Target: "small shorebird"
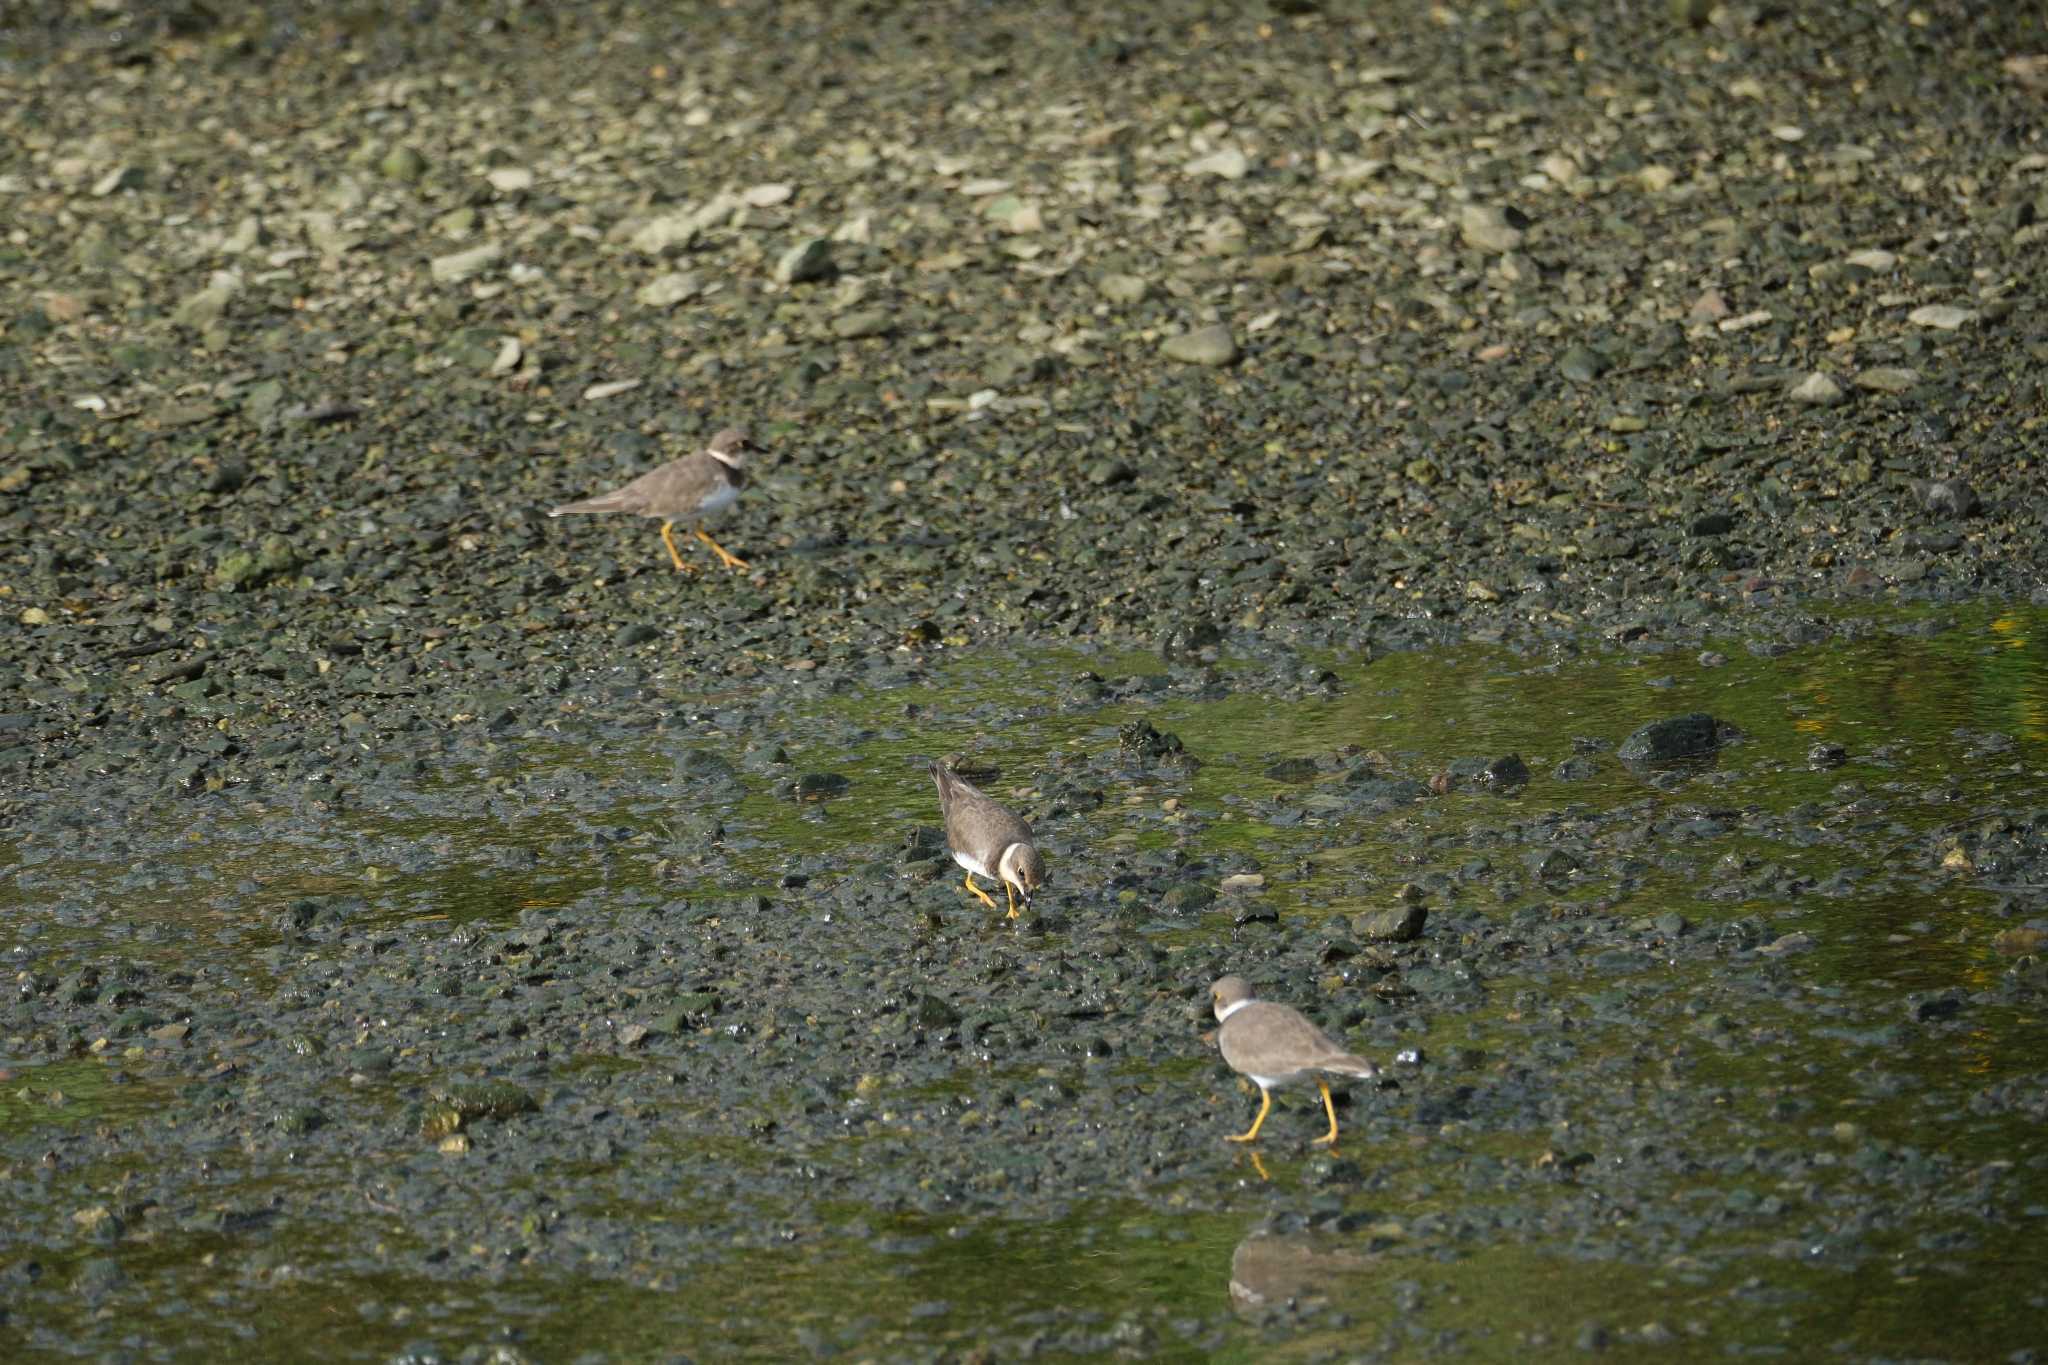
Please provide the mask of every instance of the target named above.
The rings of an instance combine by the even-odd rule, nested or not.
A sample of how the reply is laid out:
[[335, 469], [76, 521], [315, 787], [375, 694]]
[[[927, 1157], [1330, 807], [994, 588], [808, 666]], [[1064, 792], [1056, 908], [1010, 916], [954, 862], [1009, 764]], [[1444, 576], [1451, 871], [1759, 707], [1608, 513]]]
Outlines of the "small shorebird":
[[1270, 1090], [1313, 1074], [1331, 1124], [1328, 1133], [1315, 1142], [1334, 1144], [1339, 1132], [1328, 1083], [1319, 1072], [1371, 1079], [1380, 1073], [1374, 1062], [1351, 1054], [1300, 1013], [1290, 1007], [1254, 999], [1249, 984], [1235, 975], [1221, 978], [1210, 989], [1218, 1025], [1217, 1042], [1229, 1068], [1255, 1081], [1263, 1098], [1257, 1117], [1248, 1132], [1227, 1137], [1232, 1142], [1254, 1141], [1272, 1106]]
[[957, 865], [965, 870], [964, 887], [992, 910], [995, 902], [974, 883], [974, 875], [1001, 881], [1009, 903], [1008, 918], [1018, 917], [1017, 892], [1021, 892], [1027, 906], [1034, 891], [1047, 879], [1043, 859], [1036, 848], [1030, 826], [941, 763], [934, 762], [929, 769], [938, 789], [946, 840]]
[[677, 571], [696, 572], [681, 557], [670, 532], [673, 525], [680, 521], [715, 552], [726, 568], [747, 568], [747, 562], [728, 552], [703, 529], [703, 522], [732, 506], [748, 480], [743, 465], [747, 455], [766, 453], [752, 443], [745, 429], [730, 428], [719, 431], [703, 450], [666, 463], [613, 491], [553, 508], [549, 516], [621, 512], [662, 519], [661, 534]]

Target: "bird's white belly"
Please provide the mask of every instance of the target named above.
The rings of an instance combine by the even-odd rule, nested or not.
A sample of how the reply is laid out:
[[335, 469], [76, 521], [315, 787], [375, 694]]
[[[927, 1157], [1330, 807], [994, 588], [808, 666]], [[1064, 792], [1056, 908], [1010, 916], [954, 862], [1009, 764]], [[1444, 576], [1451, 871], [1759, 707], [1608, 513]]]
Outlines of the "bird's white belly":
[[956, 864], [965, 870], [991, 880], [1000, 880], [997, 873], [991, 870], [980, 861], [966, 853], [955, 850], [952, 855]]
[[699, 514], [709, 517], [722, 512], [736, 503], [740, 492], [729, 484], [722, 486], [699, 503]]

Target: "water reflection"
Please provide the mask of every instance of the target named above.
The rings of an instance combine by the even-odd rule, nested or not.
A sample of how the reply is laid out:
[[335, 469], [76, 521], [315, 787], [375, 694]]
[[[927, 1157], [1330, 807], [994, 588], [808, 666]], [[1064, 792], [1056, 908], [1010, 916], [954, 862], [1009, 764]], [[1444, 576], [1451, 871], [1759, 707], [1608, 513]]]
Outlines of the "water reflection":
[[1232, 1306], [1240, 1315], [1257, 1317], [1278, 1308], [1305, 1313], [1334, 1304], [1353, 1309], [1365, 1299], [1366, 1279], [1379, 1268], [1379, 1257], [1356, 1246], [1308, 1234], [1282, 1234], [1261, 1226], [1255, 1228], [1236, 1244], [1232, 1254], [1228, 1289]]

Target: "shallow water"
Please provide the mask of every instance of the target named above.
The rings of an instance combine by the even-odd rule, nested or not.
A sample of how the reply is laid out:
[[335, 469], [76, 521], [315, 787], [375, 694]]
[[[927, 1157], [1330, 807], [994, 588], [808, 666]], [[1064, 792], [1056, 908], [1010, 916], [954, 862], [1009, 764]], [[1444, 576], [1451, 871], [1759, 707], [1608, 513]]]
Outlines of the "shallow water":
[[[1116, 921], [1158, 957], [1156, 992], [1195, 1001], [1220, 948], [1366, 1050], [1422, 1049], [1397, 1088], [1351, 1095], [1340, 1159], [1312, 1150], [1313, 1092], [1283, 1093], [1260, 1160], [1213, 1140], [1243, 1124], [1254, 1098], [1232, 1087], [1191, 1011], [1183, 1056], [1156, 1057], [1119, 1035], [1130, 1002], [1067, 1017], [1028, 1013], [1009, 1049], [967, 1046], [952, 1057], [715, 1053], [718, 1029], [683, 1030], [651, 1051], [554, 1052], [533, 1073], [584, 1103], [475, 1124], [467, 1157], [434, 1155], [393, 1080], [352, 1080], [310, 1040], [303, 1092], [234, 1078], [244, 1039], [158, 1036], [110, 997], [74, 1056], [32, 1053], [38, 997], [0, 1021], [0, 1185], [18, 1210], [0, 1241], [0, 1324], [25, 1350], [372, 1357], [506, 1342], [533, 1358], [848, 1351], [865, 1358], [997, 1342], [998, 1351], [1305, 1359], [1327, 1349], [1488, 1359], [1605, 1344], [1712, 1352], [1986, 1359], [2039, 1335], [2048, 1152], [2038, 1136], [2048, 1021], [2037, 964], [1998, 936], [2048, 915], [2038, 856], [1998, 831], [2048, 804], [2048, 617], [2038, 611], [1836, 622], [1836, 633], [1776, 656], [1592, 643], [1540, 659], [1479, 647], [1309, 660], [1334, 686], [1277, 684], [1256, 658], [1227, 656], [1156, 688], [1090, 701], [1076, 675], [1165, 674], [1158, 659], [1064, 652], [963, 657], [782, 710], [673, 697], [661, 725], [596, 733], [578, 717], [480, 742], [468, 761], [405, 785], [350, 793], [228, 792], [110, 831], [87, 819], [0, 845], [0, 907], [18, 972], [154, 967], [254, 1002], [289, 1045], [300, 974], [341, 961], [279, 918], [302, 902], [345, 905], [349, 929], [404, 953], [416, 937], [632, 914], [729, 940], [698, 974], [746, 994], [762, 956], [787, 951], [788, 968], [861, 940], [952, 956], [958, 1004], [1001, 1017], [967, 985], [990, 962], [1027, 973]], [[936, 824], [925, 762], [954, 751], [1000, 760], [992, 790], [1042, 810], [1062, 781], [1102, 788], [1040, 823], [1054, 877], [1040, 933], [984, 926], [947, 864], [937, 877], [903, 872], [906, 835]], [[1651, 719], [1705, 709], [1743, 732], [1707, 766], [1659, 777], [1623, 768], [1611, 748]], [[1411, 989], [1379, 1001], [1353, 953], [1348, 917], [1421, 886], [1433, 910], [1398, 979]], [[1362, 809], [1345, 794], [1370, 750], [1392, 773], [1424, 781], [1458, 760], [1520, 754], [1532, 780], [1494, 792], [1471, 781], [1386, 811]], [[1064, 1187], [1045, 1198], [1036, 1159], [1009, 1129], [976, 1127], [996, 1091], [1003, 1107], [1088, 1115], [1043, 1140], [1066, 1145]], [[921, 1144], [998, 1178], [1007, 1161], [1040, 1198], [940, 1197], [919, 1208]], [[592, 981], [537, 982], [449, 1016], [447, 1066], [460, 1069], [463, 1030], [542, 1016]], [[269, 1128], [224, 1146], [206, 1107], [318, 1104], [314, 1137], [279, 1146]], [[1183, 914], [1163, 907], [1181, 860], [1212, 886], [1230, 860], [1256, 859], [1266, 884]], [[1117, 752], [1118, 728], [1139, 715], [1179, 737], [1201, 764], [1145, 763]], [[642, 1127], [580, 1147], [585, 1128], [646, 1105], [658, 1074], [684, 1077]], [[407, 1202], [427, 1188], [475, 1202], [473, 1241]], [[798, 773], [833, 771], [850, 783], [841, 797], [799, 802], [781, 790]], [[704, 748], [731, 758], [730, 780], [689, 768]], [[1554, 770], [1582, 749], [1595, 771], [1564, 781]], [[1290, 758], [1318, 760], [1305, 780], [1268, 775]], [[1843, 767], [1814, 769], [1809, 749], [1845, 747]], [[706, 1077], [701, 1059], [731, 1055], [738, 1072]], [[1659, 936], [1658, 915], [1683, 915], [1686, 934]], [[1546, 851], [1576, 849], [1576, 865], [1543, 865]]]

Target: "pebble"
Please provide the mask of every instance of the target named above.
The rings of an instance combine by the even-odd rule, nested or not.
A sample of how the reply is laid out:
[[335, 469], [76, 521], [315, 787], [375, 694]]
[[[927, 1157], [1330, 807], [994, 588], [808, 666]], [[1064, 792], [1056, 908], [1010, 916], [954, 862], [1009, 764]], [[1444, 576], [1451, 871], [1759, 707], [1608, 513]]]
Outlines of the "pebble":
[[1543, 157], [1538, 169], [1550, 180], [1562, 188], [1569, 189], [1583, 179], [1584, 173], [1577, 163], [1570, 157], [1558, 151]]
[[775, 268], [775, 279], [785, 285], [809, 282], [825, 278], [832, 274], [834, 268], [830, 241], [826, 238], [812, 237], [789, 248], [778, 258]]
[[1908, 391], [1921, 383], [1920, 371], [1905, 367], [1880, 367], [1863, 369], [1853, 379], [1857, 387], [1871, 391], [1896, 394]]
[[95, 198], [105, 198], [122, 191], [140, 188], [143, 182], [143, 173], [138, 167], [122, 166], [105, 172], [92, 186], [91, 193]]
[[1184, 172], [1191, 175], [1212, 175], [1228, 181], [1242, 180], [1249, 171], [1249, 162], [1245, 152], [1235, 147], [1225, 147], [1207, 155], [1195, 158], [1185, 163], [1183, 167]]
[[425, 156], [415, 148], [407, 144], [399, 144], [392, 147], [379, 162], [378, 170], [387, 178], [405, 183], [413, 183], [422, 179], [426, 173], [428, 166]]
[[1120, 273], [1111, 273], [1097, 279], [1097, 290], [1110, 302], [1121, 305], [1130, 305], [1143, 301], [1151, 291], [1150, 283], [1142, 277]]
[[862, 309], [843, 314], [833, 319], [831, 329], [833, 336], [843, 340], [856, 339], [883, 335], [891, 331], [891, 315], [883, 309]]
[[174, 311], [172, 319], [181, 325], [201, 329], [218, 322], [225, 313], [229, 304], [242, 289], [242, 278], [237, 272], [216, 270], [205, 288], [183, 300]]
[[644, 254], [657, 256], [689, 248], [701, 230], [695, 215], [678, 213], [658, 217], [641, 225], [630, 237], [629, 244], [634, 250]]
[[1809, 375], [1790, 390], [1790, 396], [1797, 401], [1818, 406], [1833, 406], [1843, 401], [1845, 394], [1840, 385], [1828, 375], [1816, 372]]
[[1941, 330], [1956, 330], [1975, 320], [1978, 314], [1974, 311], [1951, 305], [1931, 304], [1918, 307], [1908, 314], [1908, 321], [1916, 325]]
[[492, 241], [468, 249], [433, 258], [430, 263], [430, 273], [435, 282], [454, 283], [470, 279], [484, 272], [504, 256], [504, 247], [500, 242]]
[[1781, 936], [1762, 946], [1759, 951], [1767, 955], [1781, 956], [1808, 950], [1815, 946], [1815, 939], [1807, 932], [1799, 931]]
[[1479, 250], [1495, 253], [1505, 253], [1518, 249], [1524, 240], [1527, 220], [1517, 212], [1494, 205], [1473, 203], [1464, 206], [1460, 215], [1460, 233], [1465, 244]]
[[999, 224], [1007, 231], [1014, 234], [1034, 233], [1044, 229], [1043, 214], [1036, 203], [1005, 195], [990, 201], [983, 210], [984, 217]]
[[1167, 359], [1201, 366], [1226, 366], [1238, 359], [1239, 351], [1229, 328], [1221, 323], [1178, 334], [1169, 338], [1162, 345], [1161, 352]]
[[1689, 316], [1696, 322], [1717, 322], [1729, 316], [1731, 310], [1724, 296], [1719, 290], [1710, 288], [1702, 292], [1695, 300], [1689, 310]]
[[1774, 316], [1767, 310], [1759, 309], [1738, 316], [1725, 318], [1717, 322], [1718, 330], [1724, 333], [1734, 333], [1747, 330], [1770, 323]]
[[1611, 361], [1605, 356], [1583, 345], [1574, 344], [1566, 349], [1557, 362], [1558, 371], [1565, 378], [1579, 384], [1589, 384], [1611, 369]]
[[272, 237], [261, 218], [253, 213], [242, 218], [233, 232], [223, 239], [219, 249], [221, 255], [241, 255], [271, 243]]
[[636, 301], [644, 306], [656, 308], [668, 308], [698, 295], [703, 290], [702, 282], [695, 272], [669, 272], [641, 286], [635, 293]]

